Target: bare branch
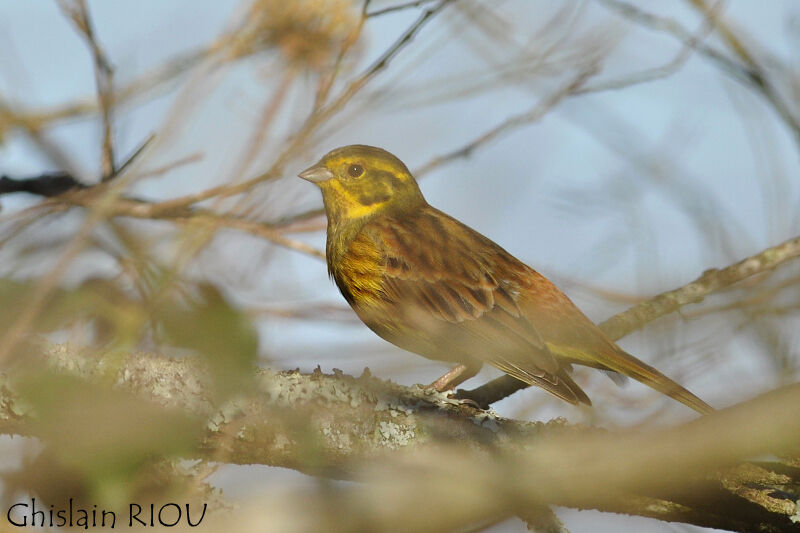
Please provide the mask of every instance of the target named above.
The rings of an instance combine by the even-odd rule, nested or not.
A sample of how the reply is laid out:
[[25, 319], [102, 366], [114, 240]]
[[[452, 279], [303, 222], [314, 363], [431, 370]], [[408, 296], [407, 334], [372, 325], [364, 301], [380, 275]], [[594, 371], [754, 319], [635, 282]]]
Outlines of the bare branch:
[[[618, 79], [601, 82], [581, 88], [576, 92], [583, 93], [598, 92], [608, 90], [622, 89], [639, 84], [653, 81], [667, 77], [673, 74], [683, 67], [700, 44], [714, 29], [714, 19], [710, 13], [704, 19], [696, 34], [683, 41], [681, 48], [674, 58], [664, 65]], [[717, 1], [711, 11], [715, 14], [723, 5], [723, 1]]]
[[64, 172], [59, 172], [55, 173], [49, 173], [38, 176], [22, 179], [16, 179], [5, 176], [0, 176], [0, 195], [18, 192], [25, 192], [47, 198], [59, 195], [69, 190], [85, 188], [86, 186], [78, 181], [72, 176]]
[[[217, 214], [212, 211], [198, 208], [192, 209], [177, 207], [164, 210], [163, 203], [151, 203], [140, 200], [127, 198], [118, 198], [107, 206], [106, 217], [126, 217], [156, 220], [168, 220], [181, 223], [201, 223], [214, 227], [228, 227], [250, 233], [267, 239], [279, 245], [305, 253], [321, 259], [326, 258], [324, 253], [311, 246], [284, 236], [281, 230], [276, 229], [266, 224], [241, 218]], [[95, 205], [102, 190], [94, 188], [86, 191], [78, 191], [62, 196], [59, 200], [72, 205], [77, 205], [89, 208]]]
[[116, 175], [114, 155], [112, 122], [113, 118], [113, 69], [106, 54], [97, 41], [94, 29], [85, 0], [69, 0], [71, 4], [67, 4], [68, 0], [58, 0], [62, 10], [68, 16], [86, 42], [91, 51], [93, 59], [97, 92], [103, 127], [101, 168], [103, 182], [112, 178]]
[[771, 271], [782, 264], [800, 257], [800, 237], [796, 237], [722, 269], [710, 269], [694, 281], [680, 288], [660, 294], [625, 311], [614, 316], [599, 325], [610, 338], [616, 340], [663, 316], [678, 310], [687, 305], [701, 302], [709, 295], [743, 280], [751, 276]]
[[297, 149], [305, 143], [308, 138], [318, 127], [343, 108], [367, 83], [388, 66], [391, 62], [413, 39], [428, 22], [444, 8], [455, 0], [441, 0], [435, 5], [425, 10], [403, 33], [395, 42], [391, 45], [361, 74], [351, 81], [338, 97], [332, 102], [319, 109], [315, 109], [291, 140], [286, 148], [270, 169], [262, 178], [266, 180], [269, 176], [278, 174], [282, 166]]
[[367, 14], [367, 17], [376, 17], [406, 9], [418, 7], [428, 3], [430, 3], [435, 0], [415, 0], [406, 2], [387, 7], [386, 8], [378, 9], [372, 12]]
[[[723, 38], [734, 52], [745, 64], [740, 64], [708, 45], [702, 44], [696, 47], [699, 54], [709, 59], [724, 71], [732, 75], [737, 81], [754, 90], [768, 100], [781, 119], [794, 135], [796, 144], [800, 145], [800, 119], [796, 113], [778, 92], [762, 67], [756, 62], [755, 57], [724, 21], [701, 0], [688, 0], [719, 28]], [[603, 4], [623, 16], [643, 26], [672, 35], [686, 44], [691, 43], [692, 35], [676, 21], [651, 14], [629, 3], [618, 0], [598, 0]]]
[[582, 70], [573, 76], [567, 83], [539, 102], [531, 109], [513, 116], [483, 133], [460, 148], [443, 155], [434, 158], [415, 171], [415, 175], [420, 176], [446, 163], [458, 158], [468, 157], [475, 150], [492, 141], [501, 135], [519, 127], [527, 125], [540, 119], [560, 102], [564, 99], [576, 93], [580, 88], [596, 71], [596, 66], [592, 66]]

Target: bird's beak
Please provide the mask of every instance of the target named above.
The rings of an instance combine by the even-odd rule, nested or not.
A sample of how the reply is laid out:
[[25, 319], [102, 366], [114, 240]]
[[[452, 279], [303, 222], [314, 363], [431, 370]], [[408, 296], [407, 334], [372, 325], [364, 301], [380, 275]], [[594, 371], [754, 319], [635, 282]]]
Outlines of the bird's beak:
[[297, 174], [299, 177], [313, 183], [320, 183], [328, 180], [334, 177], [333, 173], [325, 167], [320, 165], [315, 165]]

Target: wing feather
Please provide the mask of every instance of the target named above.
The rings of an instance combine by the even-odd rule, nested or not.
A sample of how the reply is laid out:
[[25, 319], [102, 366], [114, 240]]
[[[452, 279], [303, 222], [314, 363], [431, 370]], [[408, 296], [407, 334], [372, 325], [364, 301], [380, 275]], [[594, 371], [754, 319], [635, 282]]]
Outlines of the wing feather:
[[[523, 283], [519, 278], [528, 274], [528, 268], [491, 241], [431, 207], [427, 207], [414, 217], [397, 220], [382, 216], [363, 230], [358, 238], [368, 240], [377, 247], [382, 258], [378, 284], [381, 288], [379, 298], [354, 302], [354, 307], [366, 324], [380, 335], [401, 347], [433, 359], [448, 360], [478, 360], [486, 362], [523, 381], [540, 386], [568, 401], [587, 403], [588, 398], [567, 374], [564, 365], [554, 357], [540, 333], [520, 306]], [[420, 246], [421, 241], [437, 243], [439, 246]]]

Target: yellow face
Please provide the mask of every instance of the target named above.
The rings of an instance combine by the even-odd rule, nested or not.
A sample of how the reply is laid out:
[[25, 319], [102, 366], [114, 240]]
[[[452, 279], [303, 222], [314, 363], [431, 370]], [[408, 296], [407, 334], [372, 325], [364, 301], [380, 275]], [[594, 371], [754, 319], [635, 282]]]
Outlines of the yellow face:
[[317, 164], [302, 172], [299, 176], [318, 185], [322, 192], [328, 218], [353, 220], [372, 215], [388, 208], [414, 205], [424, 200], [415, 180], [406, 167], [399, 159], [382, 149], [363, 145], [351, 145], [333, 150], [324, 156]]

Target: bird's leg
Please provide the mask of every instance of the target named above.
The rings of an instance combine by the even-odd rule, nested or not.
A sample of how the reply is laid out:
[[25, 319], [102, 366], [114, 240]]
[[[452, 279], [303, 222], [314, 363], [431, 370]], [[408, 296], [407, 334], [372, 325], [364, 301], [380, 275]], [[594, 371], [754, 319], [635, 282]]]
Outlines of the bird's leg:
[[472, 365], [460, 364], [450, 370], [430, 385], [438, 391], [441, 392], [454, 389], [454, 388], [468, 379], [476, 375], [480, 369], [481, 365]]

